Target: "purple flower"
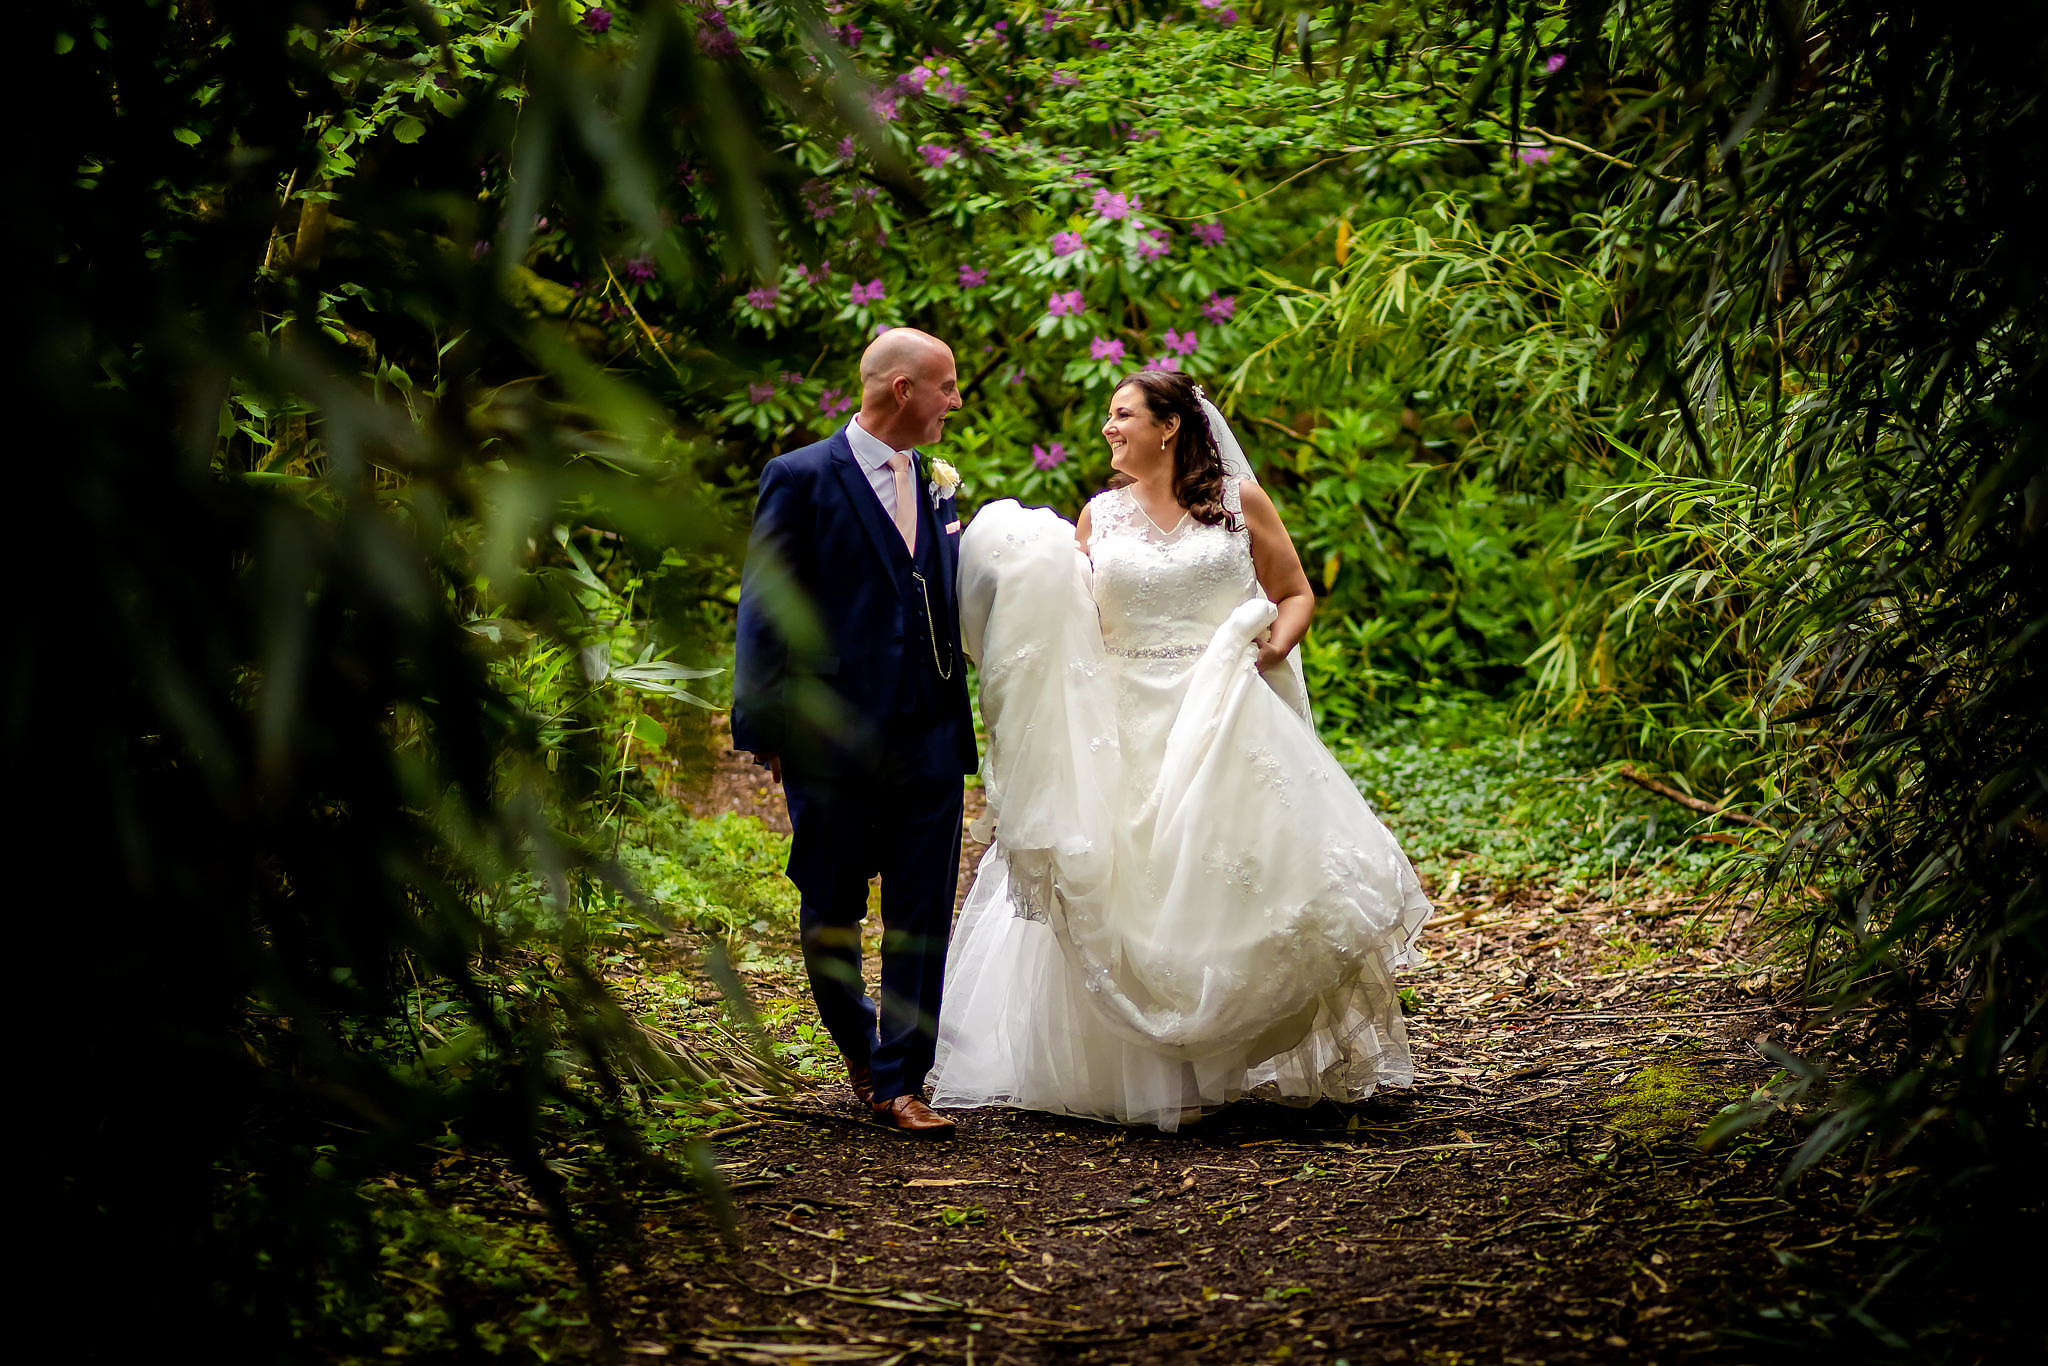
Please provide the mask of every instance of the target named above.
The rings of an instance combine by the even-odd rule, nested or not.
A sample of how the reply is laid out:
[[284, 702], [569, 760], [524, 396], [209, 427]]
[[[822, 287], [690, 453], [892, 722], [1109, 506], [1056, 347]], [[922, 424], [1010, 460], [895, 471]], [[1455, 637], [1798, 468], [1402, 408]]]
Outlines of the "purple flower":
[[1080, 77], [1061, 69], [1054, 69], [1047, 77], [1048, 83], [1056, 87], [1071, 87], [1080, 85]]
[[896, 83], [899, 88], [919, 95], [923, 94], [932, 74], [927, 67], [920, 65], [899, 76]]
[[1052, 253], [1057, 257], [1066, 257], [1081, 251], [1084, 245], [1082, 237], [1076, 233], [1064, 231], [1053, 235], [1051, 242]]
[[593, 8], [585, 12], [583, 23], [591, 33], [605, 33], [612, 25], [614, 17], [611, 11], [603, 8]]
[[898, 97], [895, 91], [885, 89], [870, 92], [868, 98], [870, 110], [874, 117], [883, 122], [894, 122], [899, 117], [898, 108]]
[[986, 284], [987, 272], [963, 263], [958, 266], [958, 283], [962, 289], [974, 289]]
[[800, 264], [796, 266], [795, 272], [805, 283], [814, 285], [823, 283], [829, 278], [830, 272], [829, 262], [824, 262], [814, 269], [808, 265]]
[[935, 144], [928, 144], [919, 146], [918, 150], [928, 167], [935, 169], [945, 164], [954, 154], [951, 148]]
[[1227, 238], [1227, 230], [1219, 223], [1203, 223], [1195, 226], [1190, 230], [1190, 235], [1198, 242], [1212, 246], [1221, 244]]
[[1007, 32], [1009, 26], [1007, 20], [997, 20], [992, 26], [992, 31], [999, 33]]
[[886, 296], [883, 284], [878, 278], [865, 285], [856, 283], [851, 287], [850, 295], [851, 303], [857, 306], [880, 301]]
[[724, 15], [714, 10], [705, 15], [703, 26], [697, 30], [697, 39], [700, 50], [707, 56], [717, 58], [737, 56], [740, 47]]
[[878, 338], [890, 330], [892, 330], [892, 325], [883, 323], [877, 323], [873, 330], [872, 335]]
[[1040, 470], [1051, 470], [1064, 462], [1068, 458], [1064, 444], [1056, 441], [1045, 447], [1034, 443], [1032, 447], [1033, 466]]
[[744, 297], [747, 305], [757, 310], [765, 311], [773, 308], [779, 300], [780, 290], [773, 286], [764, 286], [749, 291]]
[[763, 404], [775, 394], [776, 386], [772, 383], [748, 384], [747, 391], [748, 397], [751, 403], [757, 406]]
[[1197, 337], [1191, 327], [1184, 335], [1169, 328], [1165, 334], [1164, 341], [1167, 351], [1176, 355], [1190, 355], [1197, 349], [1198, 343]]
[[1041, 17], [1041, 31], [1050, 32], [1063, 17], [1056, 9], [1047, 9]]
[[1131, 206], [1128, 197], [1122, 193], [1113, 193], [1105, 188], [1096, 190], [1091, 205], [1092, 212], [1104, 220], [1115, 221], [1128, 218]]
[[682, 159], [677, 162], [675, 169], [675, 178], [678, 185], [689, 186], [696, 180], [698, 174], [696, 170], [688, 159]]
[[492, 243], [488, 240], [479, 240], [472, 246], [472, 260], [479, 260], [492, 251]]
[[1237, 302], [1234, 296], [1227, 296], [1212, 292], [1211, 298], [1202, 305], [1203, 316], [1210, 321], [1220, 324], [1226, 322], [1233, 316]]
[[856, 148], [855, 139], [849, 135], [842, 138], [837, 146], [837, 155], [843, 159], [850, 160], [856, 155]]
[[1155, 262], [1164, 258], [1170, 254], [1172, 237], [1170, 230], [1161, 228], [1152, 230], [1148, 235], [1148, 240], [1139, 243], [1136, 250], [1140, 259], [1149, 262]]
[[849, 411], [853, 407], [852, 399], [842, 397], [842, 391], [838, 388], [830, 388], [823, 391], [820, 397], [819, 409], [825, 417], [833, 417]]
[[1073, 289], [1065, 292], [1055, 291], [1050, 294], [1048, 302], [1048, 314], [1055, 317], [1068, 315], [1079, 316], [1085, 311], [1081, 290]]
[[1217, 20], [1220, 26], [1233, 26], [1239, 16], [1233, 8], [1226, 8], [1217, 13]]
[[938, 89], [938, 95], [950, 105], [957, 107], [965, 102], [969, 92], [967, 87], [959, 82], [949, 78]]
[[646, 283], [655, 277], [655, 269], [650, 257], [642, 256], [626, 261], [620, 270], [628, 281], [635, 283]]
[[1549, 55], [1544, 62], [1544, 69], [1546, 73], [1553, 74], [1565, 66], [1567, 58], [1565, 53], [1560, 52]]
[[849, 192], [849, 198], [851, 202], [857, 205], [871, 204], [879, 197], [879, 187], [872, 185], [854, 186]]
[[1121, 361], [1125, 355], [1125, 344], [1120, 340], [1095, 337], [1091, 343], [1090, 353], [1091, 359], [1113, 361]]
[[1154, 358], [1148, 362], [1146, 368], [1177, 372], [1182, 368], [1178, 357], [1171, 355], [1164, 355]]
[[1086, 40], [1084, 44], [1087, 48], [1105, 50], [1109, 47], [1109, 43], [1099, 37], [1091, 37]]
[[850, 22], [831, 31], [834, 37], [849, 49], [859, 49], [864, 31]]
[[791, 384], [801, 384], [805, 378], [802, 372], [786, 371], [781, 374], [780, 378], [783, 382]]
[[1548, 147], [1525, 146], [1517, 150], [1518, 161], [1526, 165], [1538, 165], [1546, 163], [1553, 158], [1553, 150]]
[[1006, 387], [1014, 386], [1025, 381], [1025, 374], [1020, 367], [1013, 367], [1007, 373], [1003, 382]]

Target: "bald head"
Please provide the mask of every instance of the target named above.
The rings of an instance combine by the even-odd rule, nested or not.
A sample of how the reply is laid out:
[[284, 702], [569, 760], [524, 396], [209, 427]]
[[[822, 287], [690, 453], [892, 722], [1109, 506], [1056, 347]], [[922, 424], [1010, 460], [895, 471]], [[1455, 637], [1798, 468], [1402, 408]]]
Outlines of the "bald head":
[[859, 367], [864, 397], [878, 387], [886, 389], [899, 374], [917, 380], [927, 370], [941, 363], [950, 364], [953, 358], [950, 348], [936, 337], [913, 328], [895, 327], [877, 337], [864, 351]]
[[961, 406], [952, 348], [936, 337], [913, 328], [895, 327], [875, 339], [864, 351], [860, 365], [862, 395], [859, 419], [863, 429], [899, 450], [933, 442], [941, 437], [946, 416]]

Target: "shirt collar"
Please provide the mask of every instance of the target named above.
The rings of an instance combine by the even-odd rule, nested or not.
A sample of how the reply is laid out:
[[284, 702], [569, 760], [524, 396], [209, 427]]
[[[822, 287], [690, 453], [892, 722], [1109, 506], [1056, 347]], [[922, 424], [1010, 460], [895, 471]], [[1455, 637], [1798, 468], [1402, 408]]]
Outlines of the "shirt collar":
[[[848, 442], [857, 460], [867, 469], [874, 470], [886, 468], [894, 451], [889, 445], [863, 428], [856, 417], [850, 420], [846, 429]], [[915, 469], [916, 451], [909, 452]]]

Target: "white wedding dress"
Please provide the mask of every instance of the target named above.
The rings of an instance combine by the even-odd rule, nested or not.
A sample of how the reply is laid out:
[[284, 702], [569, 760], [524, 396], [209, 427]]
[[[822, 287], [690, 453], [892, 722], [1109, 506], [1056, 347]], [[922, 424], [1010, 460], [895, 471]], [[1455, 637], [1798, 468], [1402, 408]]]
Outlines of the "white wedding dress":
[[[1127, 489], [1113, 489], [1093, 499], [1090, 553], [1078, 552], [1071, 522], [1005, 499], [983, 508], [962, 535], [960, 570], [963, 639], [978, 664], [988, 745], [982, 774], [994, 833], [950, 947], [932, 1093], [937, 1107], [1002, 1105], [1174, 1129], [1188, 1115], [1253, 1093], [1288, 1102], [1360, 1099], [1382, 1084], [1412, 1084], [1412, 1061], [1391, 972], [1420, 958], [1415, 943], [1430, 908], [1407, 859], [1314, 733], [1297, 671], [1257, 672], [1255, 639], [1277, 614], [1255, 581], [1247, 533], [1185, 519], [1171, 530], [1153, 526]], [[1238, 512], [1237, 480], [1226, 479], [1225, 506]]]

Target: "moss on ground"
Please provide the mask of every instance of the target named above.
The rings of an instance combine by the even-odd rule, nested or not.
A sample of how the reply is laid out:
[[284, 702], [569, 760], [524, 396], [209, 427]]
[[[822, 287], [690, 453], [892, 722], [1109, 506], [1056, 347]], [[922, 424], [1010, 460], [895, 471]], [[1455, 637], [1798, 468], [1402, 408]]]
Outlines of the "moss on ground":
[[1722, 1079], [1710, 1076], [1683, 1059], [1669, 1058], [1644, 1066], [1608, 1103], [1614, 1110], [1611, 1126], [1648, 1144], [1689, 1137], [1707, 1118], [1725, 1104], [1742, 1098], [1746, 1092]]

